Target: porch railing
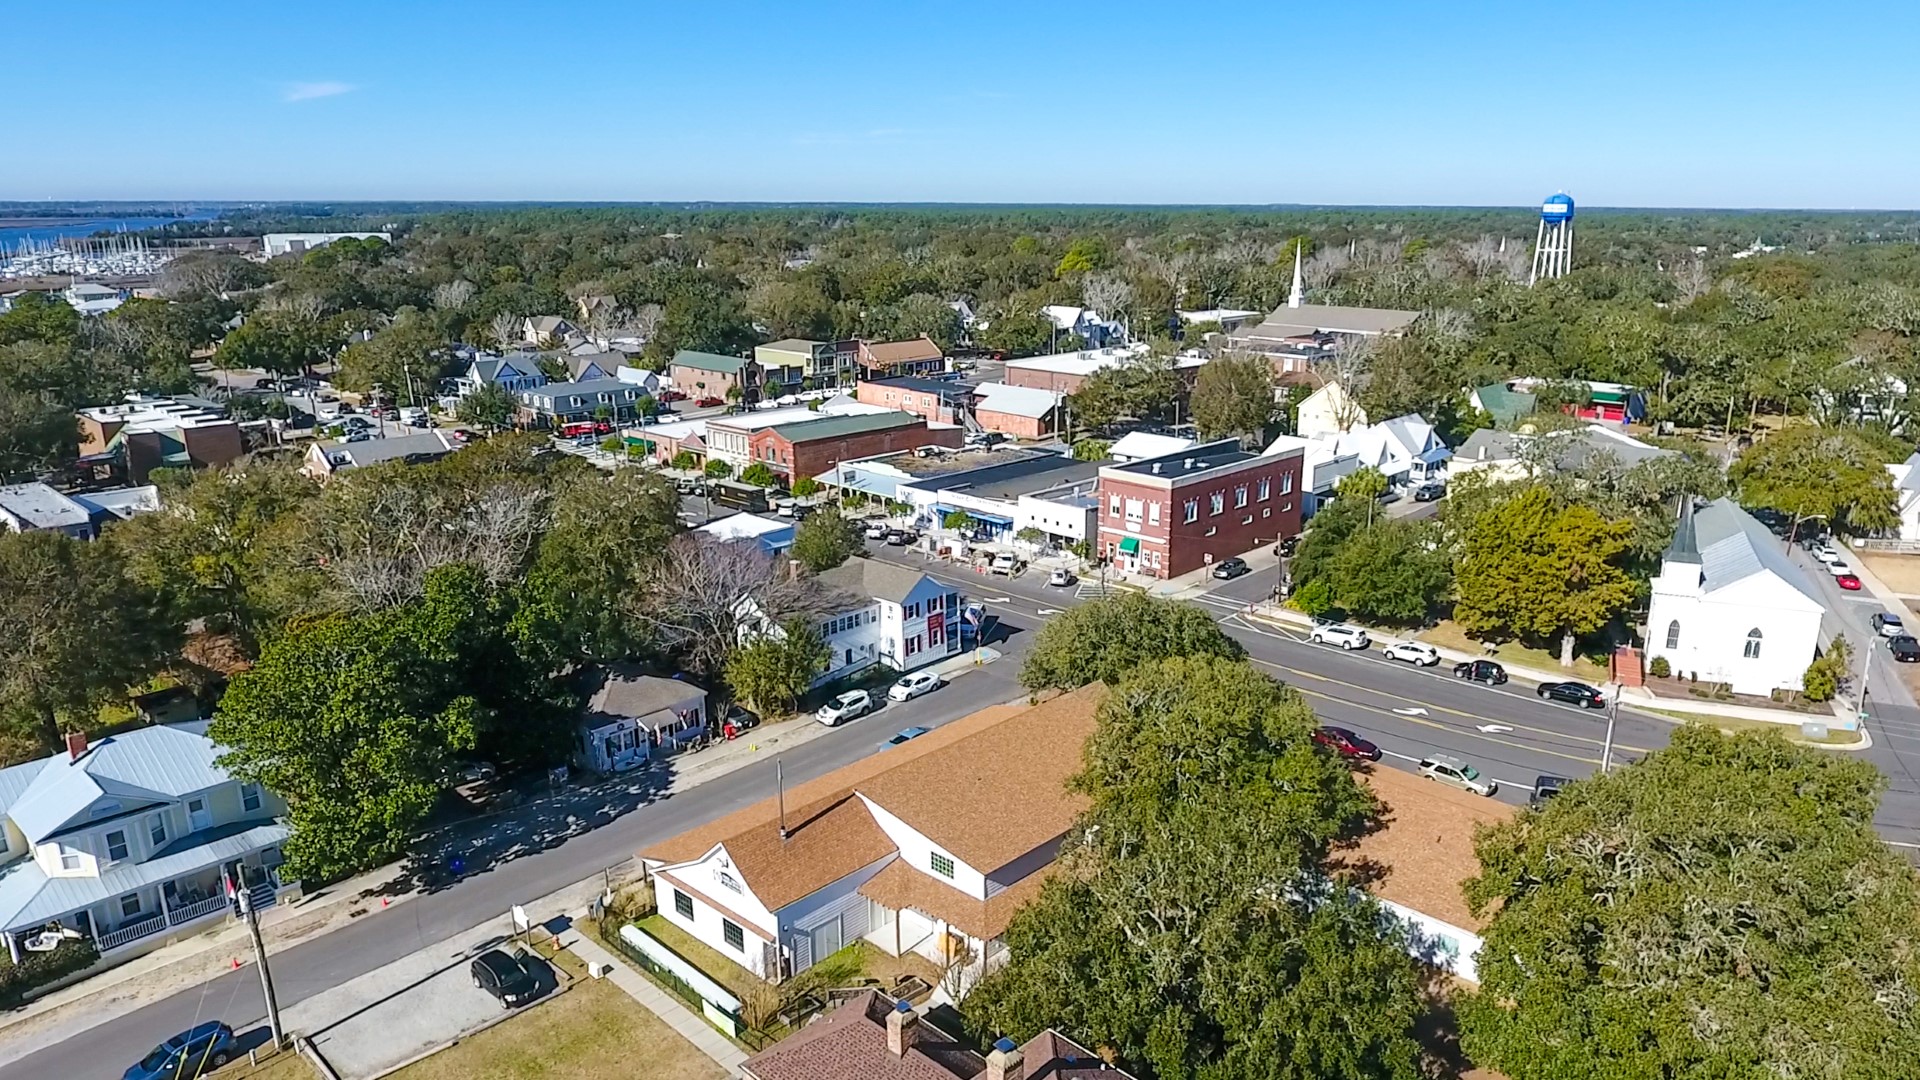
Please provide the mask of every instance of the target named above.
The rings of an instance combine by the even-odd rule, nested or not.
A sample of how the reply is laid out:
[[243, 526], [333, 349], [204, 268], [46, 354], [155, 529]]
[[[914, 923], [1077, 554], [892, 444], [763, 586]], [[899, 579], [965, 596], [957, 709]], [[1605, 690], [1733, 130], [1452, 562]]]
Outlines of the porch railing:
[[166, 918], [157, 914], [149, 918], [100, 936], [97, 945], [98, 950], [102, 953], [164, 929], [167, 924]]
[[222, 895], [213, 897], [194, 903], [172, 908], [167, 913], [169, 924], [176, 925], [190, 921], [224, 910], [231, 904], [226, 897]]

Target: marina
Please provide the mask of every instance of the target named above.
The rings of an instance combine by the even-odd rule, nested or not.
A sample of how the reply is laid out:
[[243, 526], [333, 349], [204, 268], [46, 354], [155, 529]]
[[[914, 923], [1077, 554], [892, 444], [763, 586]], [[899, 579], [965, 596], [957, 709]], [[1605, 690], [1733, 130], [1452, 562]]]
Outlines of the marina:
[[143, 276], [154, 274], [177, 252], [172, 248], [155, 246], [142, 236], [128, 235], [106, 237], [64, 238], [54, 241], [27, 239], [10, 245], [0, 244], [0, 281], [57, 276], [89, 278]]

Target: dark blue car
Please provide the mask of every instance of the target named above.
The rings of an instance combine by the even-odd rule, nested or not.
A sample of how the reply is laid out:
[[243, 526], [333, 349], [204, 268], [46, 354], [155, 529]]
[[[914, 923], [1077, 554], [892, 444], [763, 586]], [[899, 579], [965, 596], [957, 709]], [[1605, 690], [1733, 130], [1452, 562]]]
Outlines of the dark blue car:
[[123, 1074], [123, 1080], [181, 1080], [196, 1077], [226, 1065], [237, 1052], [232, 1028], [223, 1023], [210, 1020], [169, 1039], [156, 1047]]

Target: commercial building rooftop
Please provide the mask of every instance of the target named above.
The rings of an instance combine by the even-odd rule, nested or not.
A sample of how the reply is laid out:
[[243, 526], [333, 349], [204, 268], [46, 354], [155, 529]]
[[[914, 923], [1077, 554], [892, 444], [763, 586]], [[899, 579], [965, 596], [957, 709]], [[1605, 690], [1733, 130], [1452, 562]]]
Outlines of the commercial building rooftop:
[[1258, 456], [1241, 448], [1237, 439], [1227, 439], [1198, 445], [1176, 453], [1119, 464], [1107, 465], [1105, 469], [1115, 473], [1181, 478], [1200, 475], [1210, 471], [1241, 464]]

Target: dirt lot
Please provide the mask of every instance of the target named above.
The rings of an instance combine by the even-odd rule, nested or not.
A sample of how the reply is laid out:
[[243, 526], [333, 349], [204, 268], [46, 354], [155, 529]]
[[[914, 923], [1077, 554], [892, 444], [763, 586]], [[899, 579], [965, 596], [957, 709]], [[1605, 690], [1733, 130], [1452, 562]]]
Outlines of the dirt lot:
[[1869, 553], [1862, 551], [1850, 551], [1847, 556], [1862, 564], [1885, 584], [1896, 593], [1909, 596], [1920, 596], [1920, 556], [1908, 555]]

